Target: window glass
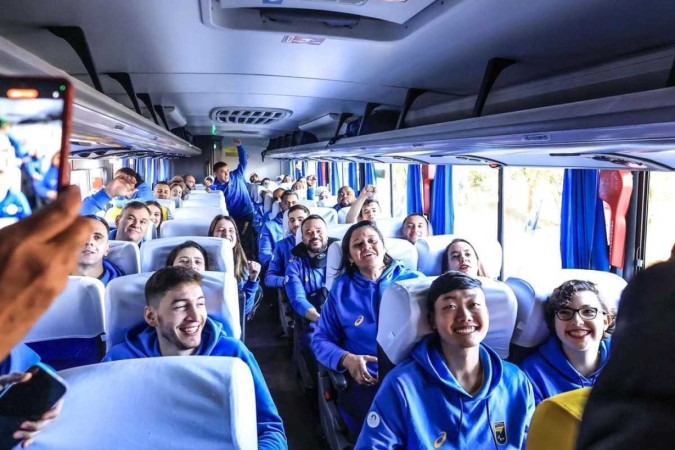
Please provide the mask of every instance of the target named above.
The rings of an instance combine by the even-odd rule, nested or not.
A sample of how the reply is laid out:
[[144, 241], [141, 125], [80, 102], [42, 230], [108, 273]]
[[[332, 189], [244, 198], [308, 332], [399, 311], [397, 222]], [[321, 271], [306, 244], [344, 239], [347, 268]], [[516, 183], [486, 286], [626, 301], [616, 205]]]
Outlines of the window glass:
[[657, 262], [669, 259], [673, 245], [675, 242], [675, 231], [673, 231], [672, 219], [673, 201], [675, 197], [675, 173], [665, 172], [651, 172], [649, 184], [648, 211], [645, 256], [645, 265], [648, 266]]
[[375, 163], [374, 165], [376, 180], [376, 186], [377, 194], [376, 198], [380, 204], [384, 217], [391, 216], [391, 201], [392, 189], [390, 169], [391, 164], [379, 163]]
[[560, 229], [562, 192], [564, 169], [510, 168], [505, 168], [505, 218], [504, 267], [505, 277], [514, 276], [520, 273], [542, 273], [548, 270], [555, 270], [561, 268], [560, 245]]
[[478, 237], [482, 239], [488, 239], [497, 240], [498, 170], [482, 166], [476, 166], [454, 165], [452, 171], [454, 206], [454, 234], [469, 240], [473, 237]]

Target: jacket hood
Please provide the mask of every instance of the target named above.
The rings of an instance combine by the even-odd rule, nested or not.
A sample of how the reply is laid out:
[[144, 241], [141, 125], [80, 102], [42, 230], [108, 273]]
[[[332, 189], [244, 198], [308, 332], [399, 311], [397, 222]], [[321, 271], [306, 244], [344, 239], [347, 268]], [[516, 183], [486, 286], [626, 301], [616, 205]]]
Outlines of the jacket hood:
[[417, 362], [426, 374], [435, 382], [439, 383], [456, 392], [462, 401], [466, 402], [483, 400], [489, 398], [502, 379], [503, 366], [501, 359], [492, 349], [482, 344], [479, 347], [480, 359], [485, 376], [483, 385], [477, 394], [471, 397], [457, 381], [448, 367], [441, 350], [440, 338], [435, 334], [424, 338], [415, 348], [412, 355], [413, 360]]
[[[148, 357], [161, 356], [161, 354], [156, 329], [144, 323], [133, 328], [126, 336], [126, 342], [133, 354], [137, 357]], [[200, 345], [194, 355], [210, 355], [213, 351], [221, 335], [225, 335], [222, 324], [207, 317], [202, 333], [202, 339]]]
[[319, 253], [315, 257], [311, 258], [309, 255], [308, 250], [305, 244], [301, 242], [294, 247], [291, 252], [294, 256], [303, 257], [314, 259], [321, 259], [325, 260], [327, 256], [327, 251], [332, 243], [338, 241], [338, 239], [329, 237], [328, 242], [326, 246], [326, 251]]
[[562, 345], [556, 336], [550, 336], [548, 340], [541, 345], [538, 350], [541, 354], [544, 360], [558, 373], [564, 378], [576, 383], [583, 384], [590, 382], [594, 382], [601, 372], [607, 362], [610, 348], [610, 343], [609, 339], [605, 339], [601, 340], [599, 349], [601, 362], [597, 371], [586, 378], [576, 370], [569, 361], [563, 352]]
[[103, 266], [105, 271], [110, 273], [111, 277], [111, 279], [117, 277], [126, 275], [123, 270], [116, 265], [110, 261], [104, 258], [102, 261]]

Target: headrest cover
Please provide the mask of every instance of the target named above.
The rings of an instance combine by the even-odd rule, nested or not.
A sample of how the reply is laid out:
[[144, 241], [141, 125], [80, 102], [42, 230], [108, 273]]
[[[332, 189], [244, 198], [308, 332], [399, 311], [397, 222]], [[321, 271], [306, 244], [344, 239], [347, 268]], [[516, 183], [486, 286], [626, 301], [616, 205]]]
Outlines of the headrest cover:
[[47, 340], [73, 338], [89, 338], [99, 336], [105, 333], [106, 328], [105, 319], [105, 289], [102, 282], [95, 278], [83, 276], [70, 276], [65, 290], [56, 299], [47, 311], [43, 314], [24, 340], [29, 343]]
[[109, 240], [110, 251], [106, 259], [113, 263], [123, 271], [127, 275], [136, 273], [140, 273], [140, 249], [136, 243], [125, 241]]
[[[109, 283], [106, 290], [106, 315], [108, 322], [108, 335], [106, 341], [107, 351], [116, 344], [124, 341], [127, 332], [132, 328], [144, 322], [144, 309], [146, 305], [144, 292], [145, 286], [152, 273], [143, 273], [116, 278]], [[225, 330], [229, 335], [239, 339], [241, 335], [241, 328], [239, 318], [239, 302], [237, 284], [234, 275], [215, 272], [202, 272], [203, 277], [202, 288], [206, 298], [206, 307], [208, 315], [224, 324]]]
[[496, 239], [486, 239], [485, 237], [469, 238], [462, 235], [434, 235], [418, 240], [415, 246], [419, 255], [419, 265], [418, 270], [428, 276], [436, 276], [442, 274], [442, 266], [446, 248], [454, 239], [458, 238], [467, 240], [475, 249], [484, 267], [490, 277], [495, 278], [500, 275], [502, 258], [502, 251], [501, 246]]
[[190, 207], [185, 207], [177, 209], [174, 213], [174, 219], [194, 219], [203, 218], [207, 217], [211, 219], [220, 214], [228, 215], [228, 211], [217, 207], [205, 206], [194, 206]]
[[71, 388], [66, 392], [64, 407], [57, 421], [44, 429], [34, 444], [35, 449], [80, 450], [99, 448], [121, 448], [139, 450], [148, 448], [150, 442], [157, 448], [220, 448], [229, 450], [258, 448], [254, 385], [249, 367], [239, 358], [207, 356], [179, 356], [173, 357], [130, 359], [84, 366], [59, 372]]
[[141, 266], [141, 272], [148, 272], [157, 270], [166, 266], [166, 260], [173, 248], [189, 240], [191, 240], [202, 246], [207, 251], [210, 266], [207, 270], [233, 273], [234, 267], [233, 254], [228, 240], [214, 237], [190, 236], [179, 236], [157, 239], [144, 243], [140, 250]]
[[545, 304], [555, 288], [559, 286], [564, 282], [572, 279], [590, 281], [596, 284], [601, 296], [612, 313], [616, 314], [621, 294], [626, 285], [626, 280], [613, 273], [592, 270], [572, 269], [560, 269], [556, 271], [545, 271], [519, 277], [511, 277], [505, 281], [513, 290], [518, 301], [518, 319], [513, 340], [514, 344], [525, 348], [535, 347], [547, 339], [550, 333], [545, 322]]
[[[384, 292], [381, 304], [388, 307], [380, 309], [377, 341], [393, 363], [397, 364], [409, 356], [414, 346], [425, 336], [432, 333], [427, 317], [426, 303], [429, 287], [436, 277], [429, 277], [396, 282]], [[517, 302], [512, 291], [505, 283], [481, 277], [481, 281], [486, 298], [490, 321], [488, 333], [483, 342], [497, 352], [502, 359], [508, 357], [511, 338], [513, 334], [517, 312]]]
[[201, 217], [203, 218], [181, 219], [177, 219], [164, 221], [161, 225], [160, 234], [162, 238], [169, 238], [179, 236], [200, 236], [207, 237], [212, 218], [213, 217]]

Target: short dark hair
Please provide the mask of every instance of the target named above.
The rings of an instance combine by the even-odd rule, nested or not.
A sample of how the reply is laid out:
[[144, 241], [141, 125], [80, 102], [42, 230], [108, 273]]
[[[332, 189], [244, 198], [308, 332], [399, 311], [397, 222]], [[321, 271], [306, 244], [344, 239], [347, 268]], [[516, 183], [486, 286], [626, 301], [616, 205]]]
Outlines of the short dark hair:
[[189, 248], [194, 248], [198, 250], [202, 255], [204, 259], [204, 263], [206, 270], [209, 270], [209, 260], [207, 251], [199, 244], [196, 241], [188, 240], [183, 243], [176, 246], [172, 249], [167, 258], [165, 266], [168, 267], [173, 266], [175, 260], [179, 252], [184, 249]]
[[284, 191], [281, 197], [282, 201], [285, 197], [290, 196], [298, 196], [297, 192], [290, 190], [284, 190]]
[[120, 173], [122, 173], [128, 176], [134, 177], [136, 181], [136, 187], [144, 182], [144, 179], [134, 170], [128, 167], [123, 167], [121, 168], [115, 172], [115, 174]]
[[569, 280], [564, 282], [559, 286], [555, 288], [553, 292], [546, 301], [544, 313], [547, 326], [550, 331], [555, 335], [555, 313], [561, 309], [568, 308], [574, 295], [580, 292], [588, 291], [594, 293], [598, 299], [602, 310], [605, 314], [610, 315], [610, 324], [602, 339], [608, 338], [614, 330], [615, 323], [611, 318], [613, 317], [599, 291], [596, 284], [592, 282], [583, 280]]
[[422, 214], [412, 213], [405, 217], [404, 222], [403, 220], [401, 232], [403, 232], [403, 228], [408, 220], [409, 219], [413, 217], [419, 217], [423, 218], [427, 226], [427, 231], [428, 229], [429, 234], [431, 234], [431, 226], [429, 220]]
[[165, 180], [161, 180], [156, 182], [153, 187], [153, 191], [158, 185], [165, 185], [170, 186], [170, 185], [169, 181]]
[[144, 203], [140, 201], [132, 201], [128, 203], [127, 203], [124, 207], [120, 213], [120, 216], [127, 210], [131, 209], [136, 210], [144, 209], [149, 213], [147, 214], [151, 214], [151, 212], [145, 203]]
[[[384, 238], [381, 232], [377, 227], [374, 221], [363, 220], [351, 226], [347, 231], [341, 242], [342, 256], [338, 270], [340, 271], [344, 270], [348, 275], [349, 277], [353, 277], [354, 273], [358, 270], [355, 266], [349, 262], [349, 255], [350, 241], [352, 236], [355, 231], [361, 228], [368, 227], [374, 230], [378, 235], [384, 246]], [[389, 266], [394, 260], [389, 254], [385, 252], [384, 259], [384, 265]]]
[[297, 204], [288, 209], [288, 214], [289, 214], [298, 210], [302, 210], [306, 214], [309, 216], [311, 214], [308, 208], [304, 205], [300, 204]]
[[223, 161], [219, 161], [214, 164], [213, 169], [214, 172], [218, 171], [219, 169], [223, 167], [227, 167], [229, 165], [225, 162]]
[[301, 226], [301, 231], [303, 228], [305, 223], [311, 220], [319, 220], [326, 224], [325, 219], [319, 215], [317, 214], [310, 214], [302, 221]]
[[151, 276], [146, 283], [144, 291], [147, 306], [156, 307], [167, 292], [176, 288], [180, 285], [194, 283], [201, 285], [203, 278], [199, 273], [191, 269], [180, 266], [173, 266], [160, 269]]
[[105, 227], [108, 233], [110, 232], [110, 227], [106, 220], [103, 218], [99, 216], [97, 216], [93, 214], [89, 214], [84, 216], [85, 218], [97, 221], [103, 224]]
[[427, 316], [430, 323], [434, 316], [435, 304], [439, 297], [455, 290], [465, 290], [479, 288], [482, 290], [482, 285], [481, 281], [477, 279], [458, 271], [448, 271], [434, 280], [430, 286], [427, 296], [426, 302], [427, 312]]

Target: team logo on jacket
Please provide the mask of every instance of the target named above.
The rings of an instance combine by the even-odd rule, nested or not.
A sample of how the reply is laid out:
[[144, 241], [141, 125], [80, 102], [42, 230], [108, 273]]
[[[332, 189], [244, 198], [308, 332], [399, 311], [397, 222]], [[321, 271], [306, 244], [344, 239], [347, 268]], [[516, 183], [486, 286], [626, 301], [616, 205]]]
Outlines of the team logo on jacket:
[[368, 426], [372, 428], [375, 428], [379, 425], [381, 421], [380, 416], [375, 412], [373, 411], [368, 414], [367, 421]]
[[447, 433], [444, 431], [439, 434], [439, 435], [434, 442], [434, 448], [438, 449], [442, 447], [445, 443], [447, 439]]
[[316, 255], [316, 259], [320, 260], [325, 258], [326, 257], [326, 253], [320, 253]]
[[359, 316], [354, 323], [354, 326], [358, 327], [359, 326], [362, 324], [364, 320], [364, 316]]
[[507, 440], [507, 438], [505, 422], [495, 422], [494, 427], [495, 439], [498, 444], [502, 445], [506, 444]]

